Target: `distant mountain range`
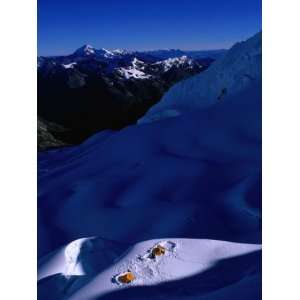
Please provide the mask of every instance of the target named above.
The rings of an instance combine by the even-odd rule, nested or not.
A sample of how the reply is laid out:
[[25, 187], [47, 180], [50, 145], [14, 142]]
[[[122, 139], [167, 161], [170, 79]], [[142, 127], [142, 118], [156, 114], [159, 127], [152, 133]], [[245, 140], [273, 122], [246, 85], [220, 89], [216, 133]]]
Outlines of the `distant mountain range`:
[[[96, 132], [105, 129], [120, 129], [128, 125], [133, 124], [146, 113], [148, 109], [159, 101], [164, 93], [175, 83], [205, 70], [217, 58], [224, 54], [225, 50], [200, 51], [163, 50], [140, 52], [135, 52], [118, 49], [114, 50], [96, 49], [89, 45], [84, 45], [70, 55], [64, 56], [38, 57], [38, 113], [40, 120], [38, 127], [38, 146], [40, 150], [67, 144], [77, 144]], [[64, 128], [64, 130], [57, 130], [57, 128]]]
[[205, 58], [209, 57], [213, 59], [217, 59], [223, 56], [223, 55], [228, 51], [224, 49], [214, 50], [202, 50], [186, 51], [178, 49], [169, 49], [165, 50], [156, 50], [143, 52], [149, 55], [163, 59], [178, 57], [185, 55], [191, 58], [198, 59]]

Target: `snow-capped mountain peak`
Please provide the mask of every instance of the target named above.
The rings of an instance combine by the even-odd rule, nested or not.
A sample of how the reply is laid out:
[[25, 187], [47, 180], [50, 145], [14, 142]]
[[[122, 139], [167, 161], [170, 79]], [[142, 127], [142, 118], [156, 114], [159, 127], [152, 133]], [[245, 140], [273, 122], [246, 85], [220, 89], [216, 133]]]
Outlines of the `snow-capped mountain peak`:
[[104, 48], [103, 48], [100, 50], [106, 52], [104, 53], [104, 57], [109, 58], [111, 58], [123, 56], [131, 53], [124, 49], [110, 49], [112, 50]]
[[132, 65], [135, 67], [139, 66], [142, 67], [146, 64], [145, 63], [137, 58], [135, 56], [132, 62]]
[[130, 53], [126, 50], [124, 49], [115, 49], [111, 51], [115, 54], [117, 54], [122, 55]]
[[169, 70], [170, 70], [170, 68], [174, 66], [178, 67], [182, 65], [187, 64], [191, 66], [193, 62], [193, 60], [189, 58], [185, 55], [184, 55], [180, 57], [170, 58], [169, 58], [165, 60], [160, 61], [154, 64], [157, 65], [162, 65], [164, 66], [164, 70], [165, 72]]
[[113, 58], [118, 57], [129, 54], [130, 53], [126, 50], [122, 49], [111, 49], [103, 48], [97, 49], [92, 46], [88, 44], [84, 45], [75, 51], [74, 54], [81, 56], [89, 56], [94, 55], [99, 57], [103, 57], [108, 59], [112, 59]]
[[96, 51], [94, 47], [88, 44], [87, 44], [85, 45], [84, 45], [75, 51], [75, 54], [84, 55], [91, 55], [95, 54], [95, 50]]
[[134, 57], [131, 63], [131, 65], [126, 68], [123, 68], [123, 67], [118, 70], [119, 74], [127, 79], [132, 79], [130, 78], [139, 79], [147, 79], [153, 77], [150, 75], [145, 73], [144, 71], [145, 67], [145, 63], [135, 57]]
[[101, 51], [104, 51], [104, 57], [109, 58], [114, 57], [115, 56], [114, 52], [108, 49], [104, 48], [102, 48]]

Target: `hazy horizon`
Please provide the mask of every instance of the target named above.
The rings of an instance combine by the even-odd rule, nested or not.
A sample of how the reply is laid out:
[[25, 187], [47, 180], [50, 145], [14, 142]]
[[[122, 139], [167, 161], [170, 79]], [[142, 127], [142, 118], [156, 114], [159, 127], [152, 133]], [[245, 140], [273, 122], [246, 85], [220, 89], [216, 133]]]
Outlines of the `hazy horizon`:
[[38, 54], [38, 56], [43, 56], [47, 57], [56, 56], [67, 56], [72, 54], [77, 50], [86, 45], [92, 46], [94, 49], [98, 50], [102, 49], [111, 50], [118, 50], [116, 49], [132, 52], [141, 52], [162, 51], [168, 51], [172, 50], [179, 51], [187, 52], [214, 51], [229, 50], [237, 41], [230, 46], [226, 48], [220, 48], [210, 49], [212, 48], [204, 49], [194, 49], [174, 48], [163, 48], [143, 49], [126, 49], [121, 47], [111, 48], [99, 46], [99, 47], [90, 43], [81, 44], [76, 48], [68, 52], [61, 51], [61, 53], [59, 54], [55, 53], [43, 55]]
[[107, 2], [92, 0], [88, 2], [81, 0], [76, 1], [38, 0], [38, 56], [64, 55], [72, 53], [78, 48], [85, 44], [90, 44], [97, 49], [101, 48], [114, 49], [120, 48], [130, 50], [145, 51], [161, 49], [179, 49], [187, 51], [227, 49], [237, 42], [248, 38], [261, 30], [261, 0], [246, 1], [230, 0], [226, 2], [222, 0], [201, 1], [189, 0], [185, 1], [173, 0], [160, 1], [156, 0], [146, 3], [136, 0]]

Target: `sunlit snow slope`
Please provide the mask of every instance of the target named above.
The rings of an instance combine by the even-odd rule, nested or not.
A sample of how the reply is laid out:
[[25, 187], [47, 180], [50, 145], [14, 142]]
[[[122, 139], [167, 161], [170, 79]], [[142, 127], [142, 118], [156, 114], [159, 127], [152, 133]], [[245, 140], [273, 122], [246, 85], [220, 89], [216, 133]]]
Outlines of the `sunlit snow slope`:
[[[39, 299], [65, 299], [82, 300], [103, 299], [112, 300], [121, 299], [236, 300], [258, 300], [261, 296], [260, 265], [261, 221], [261, 85], [259, 81], [244, 87], [226, 99], [210, 106], [188, 110], [176, 117], [137, 126], [128, 127], [118, 132], [105, 131], [95, 135], [79, 146], [39, 153], [38, 213], [39, 279]], [[147, 259], [147, 252], [158, 243], [166, 245], [166, 254], [156, 259]], [[115, 277], [128, 271], [134, 274], [134, 281], [128, 284], [119, 284]]]
[[[212, 299], [224, 299], [213, 297], [216, 292], [232, 294], [231, 289], [236, 290], [241, 283], [248, 283], [254, 280], [258, 283], [260, 267], [257, 263], [260, 259], [261, 245], [236, 243], [203, 239], [175, 239], [151, 240], [132, 245], [127, 245], [98, 238], [85, 238], [73, 242], [63, 247], [41, 260], [39, 267], [39, 298], [44, 299], [138, 299], [190, 299], [190, 296], [202, 298], [208, 296]], [[159, 243], [163, 245], [168, 249], [163, 256], [152, 259], [144, 258], [150, 248]], [[115, 277], [125, 271], [131, 271], [135, 276], [135, 280], [128, 284], [117, 283]], [[259, 286], [245, 297], [251, 296], [258, 300]]]
[[196, 108], [203, 108], [217, 103], [221, 101], [225, 101], [231, 97], [248, 88], [261, 82], [262, 74], [261, 70], [262, 48], [262, 34], [260, 32], [246, 41], [237, 43], [220, 59], [213, 63], [209, 69], [204, 72], [193, 77], [187, 80], [183, 80], [172, 87], [163, 97], [161, 101], [150, 109], [145, 116], [140, 119], [138, 123], [145, 123], [178, 115], [186, 111], [192, 110]]

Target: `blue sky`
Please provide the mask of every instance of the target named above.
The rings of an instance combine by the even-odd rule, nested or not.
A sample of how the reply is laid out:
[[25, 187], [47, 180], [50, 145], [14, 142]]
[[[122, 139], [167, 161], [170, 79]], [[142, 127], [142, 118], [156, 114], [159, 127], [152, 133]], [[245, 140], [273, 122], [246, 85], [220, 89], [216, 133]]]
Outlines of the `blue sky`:
[[174, 48], [194, 50], [228, 48], [235, 42], [249, 37], [261, 29], [261, 0], [180, 0], [104, 0], [60, 0], [38, 0], [38, 55], [53, 55], [68, 54], [84, 44], [90, 44], [97, 48], [119, 48], [142, 50]]

